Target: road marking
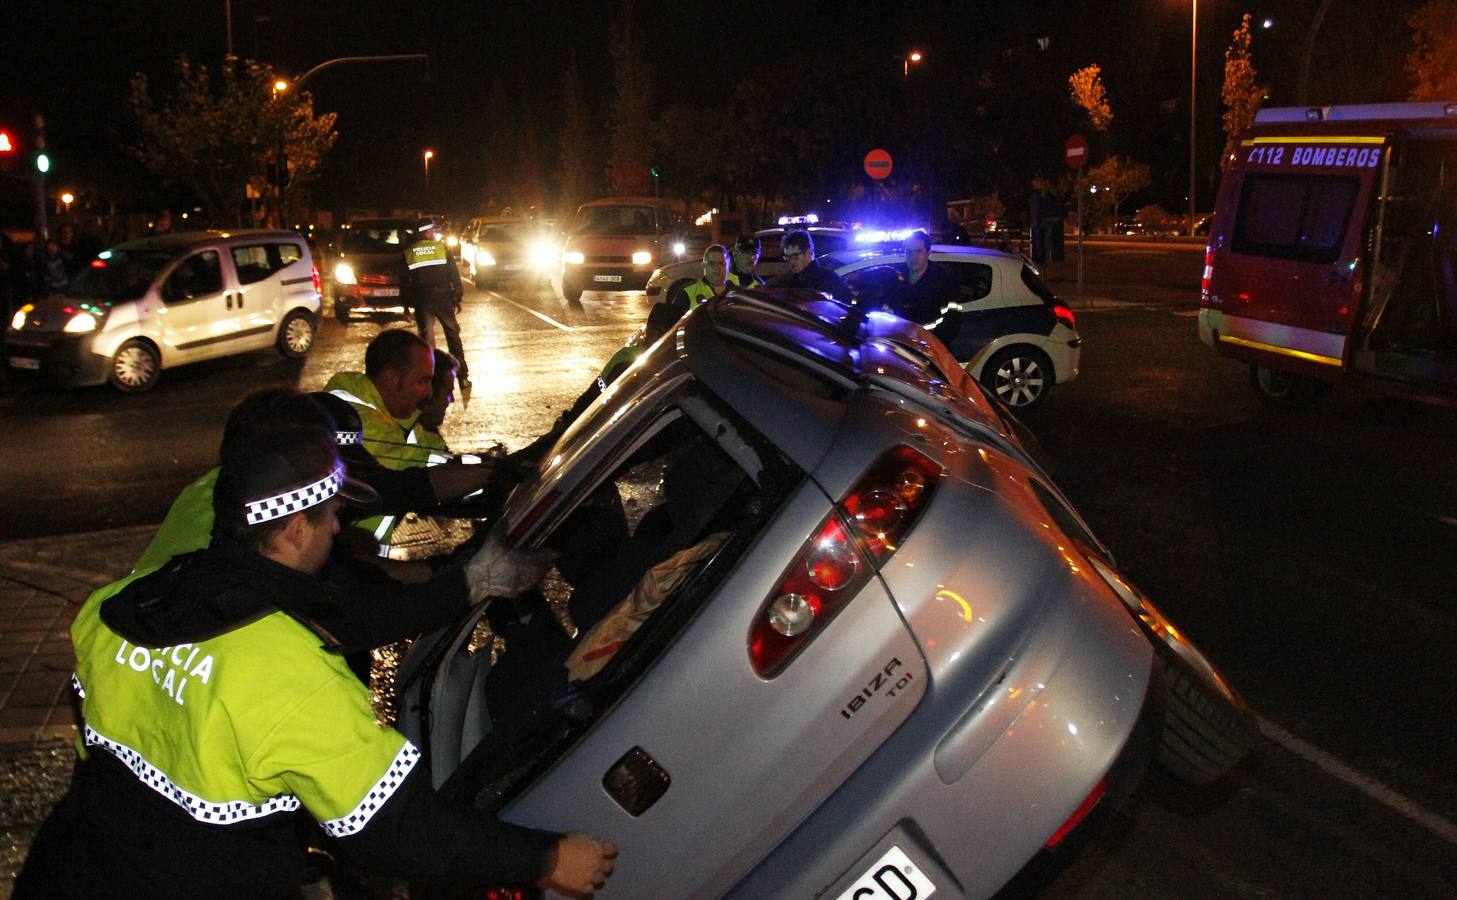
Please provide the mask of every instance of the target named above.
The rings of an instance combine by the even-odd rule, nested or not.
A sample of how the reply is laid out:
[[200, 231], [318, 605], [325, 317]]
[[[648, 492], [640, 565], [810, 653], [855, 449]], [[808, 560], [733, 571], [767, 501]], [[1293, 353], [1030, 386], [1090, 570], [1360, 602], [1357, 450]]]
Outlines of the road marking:
[[530, 314], [555, 327], [567, 332], [574, 332], [576, 329], [572, 326], [561, 323], [540, 312], [493, 291], [487, 291], [489, 295], [508, 303]]
[[1172, 313], [1176, 316], [1190, 318], [1196, 318], [1199, 314], [1199, 309], [1193, 309], [1191, 310], [1185, 310]]
[[1304, 741], [1258, 714], [1254, 714], [1253, 718], [1264, 735], [1296, 755], [1306, 759], [1331, 776], [1420, 825], [1450, 843], [1457, 844], [1457, 825], [1382, 784], [1357, 772], [1335, 757]]

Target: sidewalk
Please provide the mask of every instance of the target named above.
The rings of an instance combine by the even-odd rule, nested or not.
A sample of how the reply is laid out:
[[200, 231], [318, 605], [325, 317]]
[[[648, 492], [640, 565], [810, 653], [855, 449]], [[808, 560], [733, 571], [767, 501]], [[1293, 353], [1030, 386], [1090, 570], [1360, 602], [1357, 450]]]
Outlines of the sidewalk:
[[74, 664], [69, 627], [82, 602], [93, 590], [127, 574], [157, 528], [153, 525], [107, 531], [0, 542], [0, 747], [35, 744], [74, 735], [70, 680]]

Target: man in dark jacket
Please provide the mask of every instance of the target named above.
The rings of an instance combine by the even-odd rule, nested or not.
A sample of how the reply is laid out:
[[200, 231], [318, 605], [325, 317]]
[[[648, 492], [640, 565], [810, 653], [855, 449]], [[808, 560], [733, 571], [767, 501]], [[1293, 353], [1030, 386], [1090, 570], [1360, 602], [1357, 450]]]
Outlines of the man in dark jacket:
[[[376, 723], [368, 690], [345, 666], [331, 623], [352, 622], [353, 640], [371, 641], [368, 623], [345, 612], [351, 600], [317, 577], [328, 561], [343, 501], [368, 500], [372, 491], [346, 476], [329, 429], [288, 420], [252, 428], [246, 441], [225, 442], [214, 498], [216, 523], [212, 545], [108, 586], [88, 598], [71, 629], [78, 662], [74, 682], [82, 707], [81, 758], [69, 790], [40, 830], [14, 896], [283, 897], [295, 890], [305, 869], [293, 819], [303, 809], [334, 839], [334, 847], [370, 867], [403, 877], [475, 886], [532, 884], [570, 894], [599, 889], [612, 870], [615, 847], [577, 833], [562, 835], [509, 825], [437, 798], [417, 749], [402, 734]], [[542, 572], [490, 541], [465, 569], [473, 599], [520, 592]], [[233, 416], [258, 403], [279, 402], [277, 389], [246, 398]]]
[[416, 239], [404, 252], [403, 302], [413, 308], [420, 335], [430, 347], [434, 349], [434, 328], [437, 321], [444, 332], [448, 350], [458, 363], [457, 375], [463, 391], [469, 388], [468, 364], [465, 357], [456, 315], [461, 305], [463, 288], [458, 269], [444, 242], [435, 238], [433, 219], [421, 219], [416, 225]]
[[783, 240], [784, 257], [790, 270], [781, 274], [766, 284], [771, 288], [804, 288], [824, 292], [837, 300], [847, 304], [852, 302], [852, 292], [844, 280], [832, 270], [820, 266], [815, 260], [813, 241], [807, 232], [799, 231], [787, 234]]
[[955, 282], [942, 266], [930, 261], [931, 240], [925, 231], [916, 231], [905, 238], [903, 245], [905, 260], [904, 278], [891, 301], [892, 311], [903, 318], [933, 329], [937, 325], [947, 310], [947, 306], [956, 299], [957, 291]]

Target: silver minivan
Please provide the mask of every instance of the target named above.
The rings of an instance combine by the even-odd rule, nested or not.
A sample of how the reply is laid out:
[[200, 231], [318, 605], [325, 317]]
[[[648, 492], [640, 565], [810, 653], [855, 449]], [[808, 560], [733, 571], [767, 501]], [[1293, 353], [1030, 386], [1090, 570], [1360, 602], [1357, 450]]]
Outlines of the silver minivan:
[[154, 386], [164, 368], [273, 347], [287, 358], [302, 358], [312, 347], [320, 307], [319, 276], [304, 238], [289, 231], [247, 229], [156, 236], [123, 243], [99, 253], [70, 283], [65, 293], [24, 304], [13, 316], [4, 339], [8, 370], [13, 374], [31, 372], [65, 385], [111, 384], [125, 392], [139, 392]]

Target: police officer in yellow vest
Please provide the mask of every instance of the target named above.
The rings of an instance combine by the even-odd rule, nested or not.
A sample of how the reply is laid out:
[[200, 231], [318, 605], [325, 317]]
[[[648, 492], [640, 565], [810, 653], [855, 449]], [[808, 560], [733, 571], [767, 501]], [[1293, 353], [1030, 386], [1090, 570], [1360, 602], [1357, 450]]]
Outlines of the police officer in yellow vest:
[[688, 312], [707, 299], [724, 293], [729, 287], [728, 273], [730, 268], [729, 251], [723, 245], [713, 244], [706, 249], [703, 256], [703, 277], [680, 288], [675, 288], [667, 302], [682, 312]]
[[[305, 870], [294, 819], [303, 811], [333, 839], [331, 848], [389, 874], [466, 886], [529, 885], [580, 895], [600, 887], [612, 870], [616, 847], [577, 833], [564, 835], [502, 823], [437, 798], [417, 749], [401, 733], [376, 723], [368, 689], [346, 668], [328, 624], [350, 600], [316, 577], [327, 561], [343, 501], [368, 501], [370, 490], [346, 476], [329, 430], [321, 424], [254, 417], [254, 427], [229, 429], [214, 495], [216, 528], [211, 546], [105, 587], [87, 599], [71, 628], [77, 663], [74, 685], [82, 710], [81, 754], [70, 788], [40, 830], [16, 886], [15, 897], [284, 897], [294, 892]], [[546, 571], [543, 560], [525, 561], [491, 541], [465, 568], [472, 598], [519, 593]], [[274, 402], [278, 389], [245, 399], [233, 416], [252, 404]]]
[[445, 244], [434, 236], [434, 221], [425, 217], [416, 224], [416, 240], [407, 247], [404, 254], [403, 303], [413, 308], [420, 334], [429, 346], [434, 347], [434, 328], [437, 320], [444, 332], [448, 350], [458, 362], [457, 375], [463, 390], [469, 387], [468, 369], [456, 316], [463, 296], [463, 288], [458, 269]]

